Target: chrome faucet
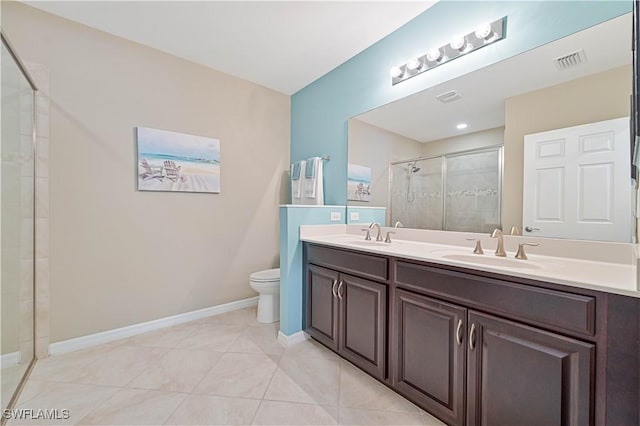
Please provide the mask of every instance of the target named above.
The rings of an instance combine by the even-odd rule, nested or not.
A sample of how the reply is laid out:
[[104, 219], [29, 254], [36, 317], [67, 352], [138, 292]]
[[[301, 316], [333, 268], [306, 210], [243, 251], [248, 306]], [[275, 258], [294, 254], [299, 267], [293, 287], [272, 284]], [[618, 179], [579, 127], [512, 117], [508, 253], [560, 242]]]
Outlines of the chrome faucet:
[[381, 235], [382, 232], [380, 224], [376, 222], [374, 222], [369, 225], [369, 230], [370, 230], [376, 227], [377, 231], [376, 241], [383, 241], [383, 239]]
[[397, 221], [394, 226], [395, 229], [404, 227], [402, 223], [399, 221]]
[[495, 256], [506, 257], [506, 253], [504, 249], [504, 243], [503, 234], [502, 232], [499, 228], [495, 228], [491, 235], [491, 238], [497, 238], [497, 247], [495, 252]]

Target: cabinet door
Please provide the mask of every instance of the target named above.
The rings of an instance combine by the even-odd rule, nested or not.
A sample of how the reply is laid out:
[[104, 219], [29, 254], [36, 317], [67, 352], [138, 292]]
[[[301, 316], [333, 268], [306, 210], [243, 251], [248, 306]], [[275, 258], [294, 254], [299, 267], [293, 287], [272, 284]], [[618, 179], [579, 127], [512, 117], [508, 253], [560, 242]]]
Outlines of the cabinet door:
[[531, 426], [589, 425], [593, 423], [592, 406], [594, 345], [509, 321], [470, 311], [469, 318], [469, 343], [467, 396], [468, 410], [468, 425], [506, 426], [510, 425]]
[[306, 318], [305, 331], [311, 336], [336, 352], [338, 349], [338, 300], [336, 295], [338, 280], [338, 273], [334, 271], [309, 264], [306, 285]]
[[340, 299], [340, 339], [339, 350], [340, 354], [364, 370], [381, 379], [386, 379], [386, 327], [387, 305], [387, 286], [379, 283], [341, 274], [337, 292]]
[[465, 332], [466, 309], [461, 307], [398, 289], [395, 293], [394, 312], [393, 341], [391, 351], [397, 350], [393, 372], [393, 385], [406, 396], [426, 410], [439, 417], [450, 425], [463, 425], [464, 419], [465, 355], [466, 357]]

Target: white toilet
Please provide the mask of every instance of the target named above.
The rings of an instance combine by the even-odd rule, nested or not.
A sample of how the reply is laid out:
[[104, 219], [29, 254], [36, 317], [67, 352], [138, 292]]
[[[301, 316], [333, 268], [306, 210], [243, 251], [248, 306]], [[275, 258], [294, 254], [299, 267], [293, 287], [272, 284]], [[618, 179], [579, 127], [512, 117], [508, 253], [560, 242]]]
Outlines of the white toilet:
[[250, 275], [250, 285], [253, 290], [259, 293], [257, 316], [257, 321], [261, 323], [271, 323], [279, 321], [280, 268], [272, 269], [255, 272]]

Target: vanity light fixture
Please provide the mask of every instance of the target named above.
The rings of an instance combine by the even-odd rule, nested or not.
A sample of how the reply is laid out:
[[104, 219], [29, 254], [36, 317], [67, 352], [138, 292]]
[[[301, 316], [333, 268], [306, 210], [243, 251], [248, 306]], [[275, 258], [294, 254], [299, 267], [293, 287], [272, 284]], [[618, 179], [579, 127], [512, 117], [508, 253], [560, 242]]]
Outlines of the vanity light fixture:
[[404, 73], [403, 69], [399, 67], [392, 67], [390, 71], [390, 76], [391, 74], [392, 79], [402, 78], [402, 77]]
[[456, 124], [456, 128], [459, 130], [462, 130], [468, 127], [469, 126], [465, 123], [461, 123], [457, 125]]
[[448, 62], [461, 56], [468, 54], [485, 46], [506, 38], [506, 26], [507, 18], [506, 16], [490, 23], [486, 23], [479, 26], [473, 31], [463, 36], [454, 37], [450, 42], [442, 46], [429, 49], [426, 54], [421, 56], [412, 58], [404, 64], [392, 67], [391, 72], [392, 86], [428, 70]]
[[415, 71], [420, 69], [422, 65], [422, 60], [419, 58], [415, 57], [408, 60], [406, 66], [409, 71]]
[[437, 48], [434, 48], [427, 51], [426, 56], [427, 61], [431, 62], [435, 62], [439, 61], [442, 57], [442, 53], [441, 49]]
[[465, 38], [466, 37], [458, 36], [454, 38], [453, 38], [449, 45], [452, 49], [462, 52], [467, 48], [467, 42]]
[[490, 24], [484, 24], [480, 26], [475, 30], [474, 34], [478, 39], [482, 39], [486, 40], [491, 38], [492, 37], [494, 33], [492, 28]]

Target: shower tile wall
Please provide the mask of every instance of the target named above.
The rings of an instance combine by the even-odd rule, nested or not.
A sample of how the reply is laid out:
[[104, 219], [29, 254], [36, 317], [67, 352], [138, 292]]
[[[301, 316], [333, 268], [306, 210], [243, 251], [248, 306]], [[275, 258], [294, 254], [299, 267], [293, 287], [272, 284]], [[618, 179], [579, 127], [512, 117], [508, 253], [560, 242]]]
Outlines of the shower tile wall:
[[499, 193], [499, 151], [494, 151], [474, 153], [447, 157], [446, 189], [446, 207], [445, 230], [454, 231], [489, 232], [500, 226]]
[[50, 109], [49, 86], [49, 71], [47, 66], [34, 63], [27, 63], [26, 65], [32, 77], [38, 86], [39, 90], [36, 94], [36, 132], [37, 136], [36, 147], [36, 175], [35, 212], [36, 216], [35, 269], [35, 297], [36, 301], [35, 330], [35, 354], [37, 358], [43, 358], [48, 356], [48, 349], [50, 341], [50, 323], [49, 258], [49, 131], [49, 117]]

